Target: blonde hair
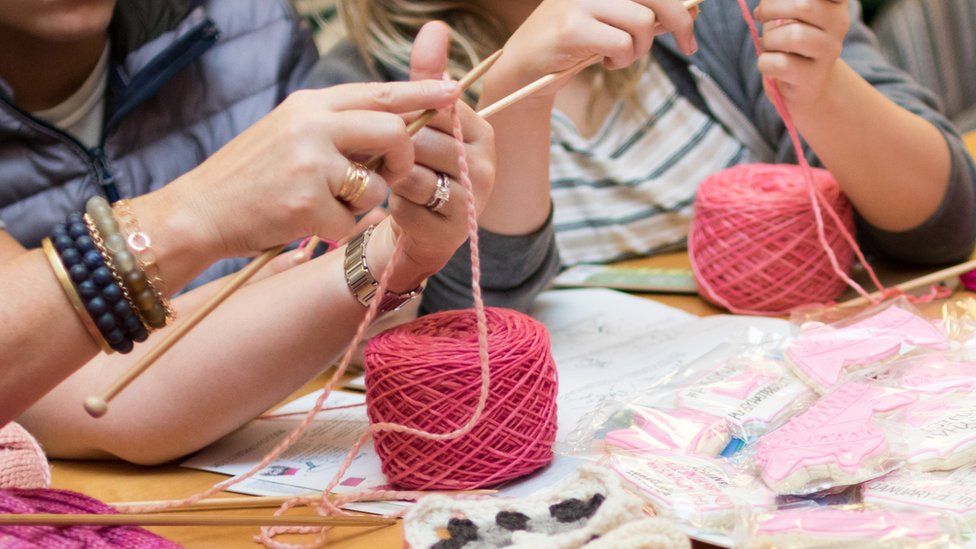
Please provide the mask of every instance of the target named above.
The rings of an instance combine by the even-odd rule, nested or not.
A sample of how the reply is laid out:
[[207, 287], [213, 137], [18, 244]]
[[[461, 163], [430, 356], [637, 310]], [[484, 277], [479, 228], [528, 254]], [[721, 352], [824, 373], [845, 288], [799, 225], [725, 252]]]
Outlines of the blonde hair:
[[[502, 47], [509, 37], [501, 22], [471, 0], [338, 0], [337, 5], [349, 36], [372, 71], [378, 77], [377, 64], [405, 73], [409, 72], [409, 60], [413, 40], [423, 25], [431, 20], [442, 20], [451, 27], [452, 33], [448, 72], [452, 78], [459, 78], [483, 58]], [[584, 73], [591, 81], [591, 107], [599, 96], [609, 93], [615, 98], [626, 97], [639, 105], [635, 87], [647, 66], [646, 58], [626, 69], [608, 72], [601, 64], [590, 68]]]

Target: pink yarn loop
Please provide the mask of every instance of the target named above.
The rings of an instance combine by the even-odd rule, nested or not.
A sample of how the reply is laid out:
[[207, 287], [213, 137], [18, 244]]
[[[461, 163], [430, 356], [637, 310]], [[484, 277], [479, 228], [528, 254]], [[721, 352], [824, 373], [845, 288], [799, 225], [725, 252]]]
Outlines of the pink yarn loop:
[[[452, 422], [448, 425], [441, 423], [437, 431], [428, 431], [435, 425], [425, 423], [414, 425], [401, 424], [396, 417], [374, 420], [350, 451], [334, 477], [318, 499], [294, 499], [282, 505], [276, 515], [300, 505], [312, 506], [319, 515], [347, 514], [339, 507], [346, 503], [384, 499], [415, 499], [423, 494], [415, 491], [401, 491], [377, 490], [345, 495], [331, 499], [327, 496], [341, 480], [362, 446], [372, 434], [389, 432], [401, 436], [410, 436], [430, 442], [444, 442], [463, 438], [474, 430], [486, 412], [491, 386], [491, 373], [489, 361], [488, 326], [480, 285], [480, 259], [478, 243], [478, 226], [474, 190], [470, 179], [461, 125], [456, 110], [451, 108], [453, 131], [459, 163], [458, 181], [466, 191], [467, 222], [470, 247], [474, 326], [472, 332], [477, 343], [478, 382], [469, 387], [471, 391], [463, 401], [475, 404], [467, 410], [469, 417], [452, 416]], [[374, 299], [334, 373], [327, 382], [321, 395], [299, 425], [256, 465], [244, 474], [216, 484], [208, 489], [173, 503], [127, 509], [132, 512], [148, 512], [185, 506], [209, 497], [253, 476], [265, 468], [303, 435], [324, 406], [333, 389], [345, 373], [359, 342], [377, 313], [379, 301]], [[277, 527], [262, 529], [256, 540], [270, 547], [315, 547], [323, 545], [328, 528], [301, 528]], [[403, 253], [401, 240], [396, 245], [392, 259], [379, 279], [377, 294], [382, 296], [395, 267], [400, 261]], [[316, 537], [310, 545], [293, 545], [278, 543], [272, 538], [281, 533], [316, 533]], [[528, 467], [524, 464], [503, 473], [485, 476], [483, 482], [494, 482]], [[543, 438], [532, 447], [537, 452], [548, 444], [551, 457], [551, 442], [542, 428], [538, 435]], [[405, 475], [398, 483], [404, 486], [426, 484], [409, 481]], [[555, 390], [548, 392], [553, 415]], [[544, 414], [536, 419], [544, 424], [547, 419]], [[488, 416], [497, 419], [493, 407]], [[544, 370], [539, 379], [548, 377]], [[550, 377], [555, 383], [554, 370]], [[470, 479], [464, 485], [472, 485]]]

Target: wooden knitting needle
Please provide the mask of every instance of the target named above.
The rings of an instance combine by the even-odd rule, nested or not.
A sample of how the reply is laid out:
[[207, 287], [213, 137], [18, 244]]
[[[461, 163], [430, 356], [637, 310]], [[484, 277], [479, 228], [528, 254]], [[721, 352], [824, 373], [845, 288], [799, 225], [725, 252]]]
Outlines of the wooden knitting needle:
[[[291, 496], [245, 497], [235, 497], [206, 499], [186, 506], [158, 511], [167, 513], [184, 511], [271, 508], [278, 507], [284, 503], [295, 498], [302, 498], [317, 499], [321, 497], [321, 493], [308, 493]], [[180, 500], [159, 500], [153, 501], [118, 502], [109, 504], [114, 507], [129, 509], [143, 507], [153, 507], [161, 505], [174, 504]], [[455, 495], [489, 495], [496, 494], [498, 490], [470, 490], [468, 491], [431, 491], [426, 494]]]
[[[162, 355], [266, 264], [284, 250], [283, 245], [264, 252], [246, 268], [238, 273], [227, 285], [226, 293], [223, 289], [210, 299], [196, 312], [170, 334], [162, 342], [139, 361], [101, 396], [89, 396], [84, 403], [85, 410], [93, 417], [102, 417], [107, 411], [107, 405], [113, 399]], [[491, 116], [527, 97], [599, 60], [601, 56], [594, 56], [568, 69], [543, 77], [478, 112], [481, 117]], [[462, 90], [466, 90], [486, 73], [502, 54], [504, 50], [499, 50], [474, 67], [459, 83]], [[428, 110], [408, 126], [411, 135], [415, 134], [436, 115], [436, 111]], [[381, 164], [381, 157], [375, 156], [367, 160], [366, 167], [374, 172]], [[686, 0], [683, 4], [686, 9], [693, 9], [705, 0]], [[311, 251], [321, 241], [314, 235], [306, 248]]]
[[[544, 76], [488, 106], [478, 111], [478, 115], [483, 118], [487, 118], [555, 83], [573, 75], [585, 68], [603, 59], [602, 55], [595, 55], [565, 70]], [[686, 0], [682, 5], [688, 10], [693, 10], [705, 0]]]
[[[155, 347], [144, 356], [122, 376], [101, 396], [90, 396], [85, 399], [84, 407], [89, 415], [96, 418], [101, 417], [107, 412], [108, 405], [115, 397], [144, 372], [225, 300], [242, 286], [270, 261], [284, 250], [284, 246], [278, 246], [264, 252], [247, 266], [239, 272], [222, 288], [181, 324], [177, 326]], [[466, 90], [484, 75], [501, 56], [504, 50], [499, 50], [477, 65], [458, 82], [462, 91]], [[436, 116], [437, 110], [428, 110], [406, 127], [410, 135], [414, 135]], [[367, 161], [366, 167], [374, 172], [382, 163], [382, 156], [374, 156]], [[309, 245], [310, 251], [319, 241], [314, 236]]]
[[117, 514], [95, 515], [73, 514], [1, 514], [0, 525], [32, 525], [65, 526], [87, 525], [114, 526], [132, 525], [139, 526], [348, 526], [367, 527], [396, 525], [397, 519], [373, 516], [264, 516], [204, 515], [169, 514], [146, 515], [142, 514]]
[[[906, 292], [923, 287], [941, 282], [963, 274], [969, 271], [976, 269], [976, 260], [972, 260], [967, 262], [925, 275], [902, 283], [895, 286], [896, 289]], [[866, 305], [870, 302], [867, 298], [862, 296], [842, 303], [841, 302], [840, 307], [856, 307]], [[882, 297], [881, 292], [874, 292], [869, 296], [873, 299], [878, 299]]]

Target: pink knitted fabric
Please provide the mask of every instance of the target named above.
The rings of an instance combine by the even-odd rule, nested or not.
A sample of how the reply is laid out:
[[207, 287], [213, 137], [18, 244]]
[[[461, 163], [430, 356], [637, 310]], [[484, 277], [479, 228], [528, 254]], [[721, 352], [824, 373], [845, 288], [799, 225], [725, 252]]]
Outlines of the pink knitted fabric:
[[[0, 526], [0, 548], [7, 549], [47, 548], [54, 549], [113, 549], [117, 548], [136, 549], [172, 549], [180, 546], [139, 527], [129, 526], [6, 526]], [[33, 490], [0, 490], [0, 514], [38, 514], [42, 513], [65, 514], [116, 514], [115, 509], [99, 501], [84, 495], [69, 491], [41, 489]]]
[[50, 469], [44, 453], [37, 441], [17, 423], [12, 422], [0, 428], [0, 489], [15, 488], [50, 488], [51, 480]]

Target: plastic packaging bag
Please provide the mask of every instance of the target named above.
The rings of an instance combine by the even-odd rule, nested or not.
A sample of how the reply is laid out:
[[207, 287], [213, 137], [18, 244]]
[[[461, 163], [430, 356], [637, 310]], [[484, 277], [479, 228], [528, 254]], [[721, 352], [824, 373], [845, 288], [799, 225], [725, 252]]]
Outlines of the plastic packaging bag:
[[934, 323], [922, 317], [915, 308], [904, 299], [900, 298], [865, 310], [853, 316], [831, 324], [809, 321], [803, 323], [798, 334], [787, 344], [786, 355], [787, 362], [798, 376], [816, 390], [822, 394], [840, 385], [847, 375], [880, 362], [903, 356], [917, 349], [946, 350], [949, 344], [945, 331]]
[[775, 508], [775, 496], [752, 476], [721, 459], [675, 453], [646, 451], [642, 452], [612, 452], [608, 458], [608, 466], [617, 472], [633, 487], [635, 492], [651, 505], [658, 514], [675, 519], [696, 531], [732, 533], [741, 515]]
[[861, 483], [882, 476], [898, 467], [902, 462], [889, 442], [889, 435], [878, 417], [910, 404], [917, 398], [912, 391], [862, 382], [848, 382], [822, 398], [808, 410], [790, 420], [784, 426], [761, 437], [747, 452], [753, 455], [756, 468], [763, 481], [777, 494], [807, 495]]
[[740, 545], [751, 548], [774, 548], [788, 547], [792, 549], [817, 548], [854, 548], [871, 547], [924, 549], [949, 547], [959, 543], [959, 535], [954, 523], [950, 520], [937, 514], [929, 513], [872, 509], [850, 509], [838, 507], [811, 507], [780, 510], [772, 513], [755, 517], [752, 522], [747, 543]]
[[962, 531], [971, 536], [976, 532], [976, 466], [952, 472], [924, 473], [903, 469], [881, 478], [866, 483], [862, 488], [862, 498], [865, 505], [877, 508], [945, 513], [956, 517]]
[[722, 452], [733, 438], [745, 441], [751, 440], [783, 423], [812, 404], [818, 395], [790, 372], [777, 357], [782, 357], [782, 342], [768, 337], [764, 343], [747, 345], [726, 344], [672, 374], [666, 382], [643, 390], [638, 397], [625, 401], [608, 400], [579, 428], [568, 437], [571, 451], [578, 453], [601, 451], [606, 447], [630, 450], [664, 450], [715, 456]]

